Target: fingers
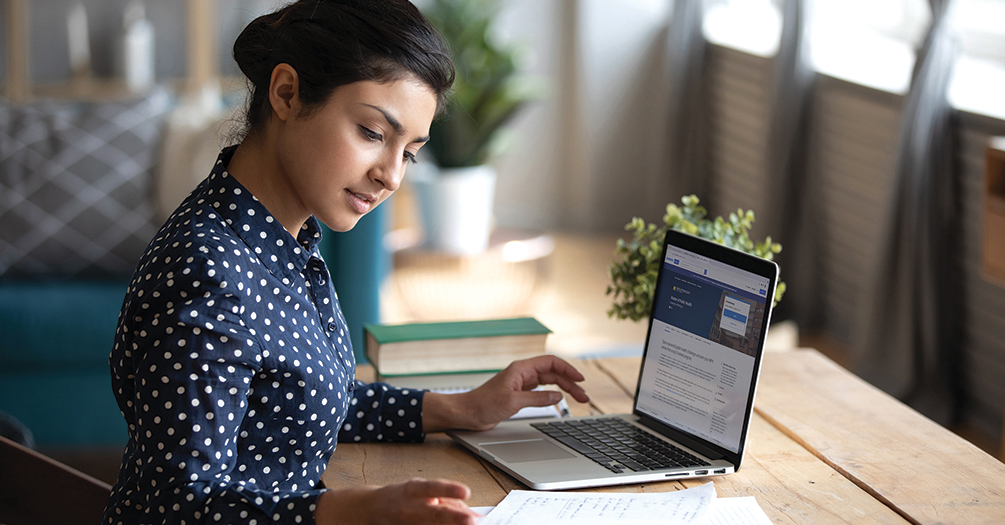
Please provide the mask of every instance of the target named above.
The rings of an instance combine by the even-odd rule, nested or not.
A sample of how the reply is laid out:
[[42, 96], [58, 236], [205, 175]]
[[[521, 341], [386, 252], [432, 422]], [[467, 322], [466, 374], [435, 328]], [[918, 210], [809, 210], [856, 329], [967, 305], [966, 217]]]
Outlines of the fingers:
[[[472, 430], [488, 430], [527, 406], [548, 406], [561, 401], [561, 393], [549, 391], [532, 391], [541, 384], [554, 384], [571, 395], [577, 402], [586, 403], [589, 399], [584, 390], [575, 382], [584, 380], [583, 375], [564, 360], [552, 355], [545, 355], [511, 363], [507, 368], [476, 389], [466, 393], [442, 397], [457, 403], [453, 408], [438, 409], [438, 404], [444, 400], [432, 394], [426, 394], [426, 404], [424, 408], [424, 429], [428, 432], [435, 428], [462, 428]], [[432, 424], [439, 412], [461, 414], [444, 423]]]
[[589, 397], [581, 386], [575, 383], [573, 383], [564, 378], [559, 377], [556, 381], [556, 384], [565, 391], [572, 395], [575, 400], [581, 403], [585, 403], [589, 402]]
[[543, 390], [539, 391], [534, 391], [520, 392], [515, 394], [515, 400], [519, 407], [541, 407], [555, 404], [559, 402], [562, 397], [561, 393], [554, 391]]
[[513, 363], [529, 366], [540, 375], [551, 373], [566, 377], [573, 381], [583, 381], [585, 378], [577, 369], [563, 359], [553, 355], [544, 355]]
[[575, 383], [586, 379], [583, 375], [571, 365], [557, 356], [547, 355], [515, 362], [512, 365], [523, 380], [523, 387], [530, 389], [534, 388], [541, 384], [555, 384], [568, 393], [577, 401], [583, 403], [589, 402], [589, 398], [584, 389]]
[[439, 524], [475, 525], [478, 515], [463, 502], [470, 494], [470, 489], [463, 484], [444, 480], [414, 479], [408, 482], [380, 487], [363, 487], [325, 491], [319, 499], [314, 516], [317, 524], [350, 523], [400, 523], [412, 525]]
[[471, 510], [461, 502], [460, 505], [464, 508], [458, 508], [441, 505], [432, 509], [428, 523], [454, 525], [474, 525], [477, 519], [480, 515]]
[[588, 402], [589, 398], [585, 391], [581, 386], [564, 376], [553, 374], [543, 374], [538, 378], [541, 384], [554, 384], [570, 394], [578, 401], [582, 403]]
[[429, 480], [417, 478], [405, 483], [403, 488], [405, 499], [422, 502], [416, 510], [419, 514], [413, 514], [409, 521], [416, 523], [456, 524], [461, 525], [474, 524], [476, 519], [479, 515], [473, 512], [464, 502], [470, 495], [470, 489], [464, 484], [446, 480]]
[[417, 478], [410, 481], [405, 484], [405, 495], [409, 497], [424, 498], [450, 498], [458, 500], [466, 500], [471, 494], [470, 489], [464, 484], [447, 480], [443, 480], [437, 479], [433, 480], [421, 479]]

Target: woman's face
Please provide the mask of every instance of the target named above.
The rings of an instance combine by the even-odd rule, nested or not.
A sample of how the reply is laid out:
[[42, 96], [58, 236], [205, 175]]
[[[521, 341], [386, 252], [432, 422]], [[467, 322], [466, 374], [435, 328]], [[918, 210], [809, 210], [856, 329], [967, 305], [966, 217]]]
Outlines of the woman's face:
[[428, 139], [429, 129], [436, 110], [436, 98], [432, 90], [410, 75], [403, 79], [384, 83], [361, 81], [336, 88], [327, 102], [319, 109], [307, 115], [293, 117], [288, 122], [276, 150], [293, 202], [288, 204], [314, 216], [335, 231], [349, 231], [361, 217], [382, 202], [400, 186], [406, 167]]

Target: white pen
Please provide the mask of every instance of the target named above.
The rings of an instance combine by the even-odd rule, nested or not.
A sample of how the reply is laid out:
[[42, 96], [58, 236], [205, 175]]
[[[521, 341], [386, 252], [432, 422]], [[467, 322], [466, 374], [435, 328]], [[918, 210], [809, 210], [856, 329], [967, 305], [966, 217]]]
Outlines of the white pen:
[[556, 405], [559, 410], [562, 418], [564, 418], [572, 416], [567, 402], [564, 397], [556, 404]]

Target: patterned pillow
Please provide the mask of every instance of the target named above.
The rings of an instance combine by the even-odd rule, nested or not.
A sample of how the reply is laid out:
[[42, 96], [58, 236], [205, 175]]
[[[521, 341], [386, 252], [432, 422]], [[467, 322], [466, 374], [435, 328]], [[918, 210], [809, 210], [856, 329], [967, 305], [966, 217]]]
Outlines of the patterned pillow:
[[158, 156], [162, 124], [170, 105], [170, 98], [164, 90], [156, 90], [142, 99], [112, 102], [43, 102], [16, 106], [0, 102], [0, 277], [64, 276], [69, 277], [121, 277], [129, 275], [142, 251], [155, 233], [152, 173]]

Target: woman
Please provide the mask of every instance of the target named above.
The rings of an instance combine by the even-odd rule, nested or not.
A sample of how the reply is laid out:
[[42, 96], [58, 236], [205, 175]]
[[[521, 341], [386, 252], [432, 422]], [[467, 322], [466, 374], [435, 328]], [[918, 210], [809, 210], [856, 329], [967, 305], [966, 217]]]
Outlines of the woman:
[[237, 146], [224, 149], [211, 173], [168, 219], [140, 260], [125, 299], [110, 360], [115, 395], [128, 425], [130, 438], [104, 520], [108, 523], [310, 523], [473, 523], [475, 514], [462, 502], [470, 493], [462, 484], [443, 480], [414, 480], [394, 486], [328, 491], [319, 481], [338, 441], [420, 441], [426, 433], [450, 428], [487, 429], [526, 406], [556, 403], [561, 394], [529, 390], [542, 383], [557, 384], [583, 403], [582, 376], [566, 362], [551, 356], [517, 362], [473, 392], [450, 396], [354, 381], [354, 362], [348, 334], [325, 264], [318, 253], [319, 221], [345, 232], [399, 187], [406, 165], [428, 139], [429, 126], [454, 78], [447, 48], [408, 0], [303, 0], [253, 21], [235, 41], [234, 56], [251, 85], [247, 135]]

